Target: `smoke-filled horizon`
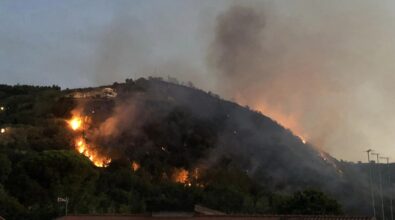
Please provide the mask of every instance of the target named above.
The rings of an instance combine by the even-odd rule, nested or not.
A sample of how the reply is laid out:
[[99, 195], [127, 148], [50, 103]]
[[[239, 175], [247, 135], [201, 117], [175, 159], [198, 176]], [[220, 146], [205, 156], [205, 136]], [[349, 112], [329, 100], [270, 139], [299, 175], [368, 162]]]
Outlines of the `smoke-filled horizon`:
[[[395, 108], [388, 83], [394, 80], [390, 72], [394, 66], [389, 64], [390, 55], [394, 48], [390, 39], [386, 39], [392, 31], [380, 26], [385, 16], [378, 14], [379, 9], [384, 11], [384, 6], [365, 2], [355, 3], [317, 3], [309, 2], [313, 4], [303, 5], [306, 14], [294, 14], [296, 9], [280, 13], [285, 5], [275, 3], [264, 5], [234, 5], [217, 17], [214, 40], [210, 46], [209, 60], [218, 78], [218, 88], [222, 93], [234, 98], [239, 103], [247, 104], [273, 118], [319, 148], [326, 150], [340, 158], [355, 160], [361, 159], [361, 152], [369, 147], [388, 155], [393, 153], [391, 146], [394, 142], [392, 136], [395, 129], [393, 123], [395, 119], [389, 112]], [[339, 8], [341, 4], [345, 8]]]
[[395, 105], [392, 100], [395, 64], [392, 59], [395, 55], [395, 25], [394, 18], [395, 4], [390, 1], [316, 1], [312, 0], [294, 1], [279, 0], [257, 1], [154, 1], [148, 2], [128, 1], [110, 2], [65, 1], [58, 4], [42, 0], [32, 4], [14, 1], [0, 2], [0, 41], [0, 73], [1, 83], [16, 84], [58, 84], [64, 88], [100, 85], [142, 76], [176, 77], [181, 81], [190, 81], [200, 88], [213, 91], [228, 99], [232, 99], [243, 105], [248, 105], [271, 117], [320, 148], [340, 159], [353, 160], [365, 160], [364, 150], [371, 148], [391, 158], [395, 153], [393, 135], [395, 131]]

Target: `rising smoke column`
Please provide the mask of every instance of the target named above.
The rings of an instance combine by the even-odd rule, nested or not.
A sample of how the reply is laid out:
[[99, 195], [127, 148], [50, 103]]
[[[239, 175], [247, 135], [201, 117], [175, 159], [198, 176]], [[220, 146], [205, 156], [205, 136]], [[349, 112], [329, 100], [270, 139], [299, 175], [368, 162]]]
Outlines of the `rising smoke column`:
[[223, 89], [227, 93], [232, 93], [232, 91], [240, 91], [245, 88], [248, 84], [259, 76], [262, 70], [260, 65], [264, 60], [261, 42], [263, 27], [264, 29], [264, 19], [255, 11], [253, 9], [242, 6], [234, 6], [225, 13], [218, 17], [218, 22], [214, 41], [211, 48], [210, 60], [217, 70], [217, 74], [222, 79], [218, 86]]
[[[215, 39], [212, 43], [209, 58], [210, 63], [215, 69], [219, 82], [217, 86], [226, 94], [235, 98], [237, 102], [251, 105], [279, 122], [297, 134], [301, 136], [302, 130], [293, 114], [286, 115], [283, 108], [276, 109], [277, 102], [269, 102], [271, 97], [267, 94], [273, 89], [282, 85], [276, 85], [278, 79], [279, 73], [276, 66], [276, 59], [279, 59], [278, 55], [265, 48], [264, 41], [265, 19], [262, 12], [256, 10], [250, 7], [235, 5], [223, 14], [218, 16], [218, 23], [216, 27]], [[279, 94], [270, 94], [282, 99]]]
[[344, 94], [344, 86], [338, 82], [337, 74], [329, 74], [325, 66], [325, 55], [329, 51], [320, 51], [325, 48], [316, 47], [322, 42], [312, 37], [310, 44], [306, 44], [309, 39], [294, 34], [296, 28], [291, 27], [276, 20], [276, 15], [261, 6], [234, 5], [217, 17], [214, 36], [210, 48], [208, 57], [209, 63], [212, 68], [217, 79], [217, 87], [225, 96], [234, 98], [236, 102], [250, 106], [277, 121], [303, 139], [307, 140], [320, 147], [330, 144], [334, 137], [345, 131], [351, 136], [355, 136], [344, 119], [347, 115], [341, 112], [340, 105], [343, 109], [347, 102], [348, 94]]

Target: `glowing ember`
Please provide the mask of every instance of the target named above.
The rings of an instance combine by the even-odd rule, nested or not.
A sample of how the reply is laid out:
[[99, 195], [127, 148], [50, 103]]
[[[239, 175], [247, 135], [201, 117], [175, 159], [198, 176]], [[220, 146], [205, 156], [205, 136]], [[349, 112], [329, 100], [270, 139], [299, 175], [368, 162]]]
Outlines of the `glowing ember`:
[[3, 134], [7, 131], [6, 130], [5, 128], [1, 128], [0, 131], [1, 134]]
[[174, 181], [179, 183], [188, 184], [188, 180], [189, 172], [187, 170], [180, 168], [182, 169], [176, 169], [174, 173], [173, 174], [173, 179]]
[[2, 105], [0, 108], [0, 111], [4, 111], [5, 109]]
[[82, 126], [82, 119], [79, 117], [76, 116], [74, 117], [70, 120], [68, 122], [70, 126], [72, 129], [72, 130], [76, 131], [74, 130], [79, 130]]
[[131, 163], [131, 167], [134, 172], [138, 170], [140, 167], [140, 165], [134, 161]]
[[319, 155], [322, 159], [325, 162], [330, 165], [336, 170], [339, 175], [343, 175], [343, 172], [332, 159], [327, 156], [327, 154], [321, 151], [320, 150]]
[[260, 104], [257, 108], [257, 109], [265, 115], [271, 118], [284, 127], [288, 129], [295, 135], [300, 138], [300, 139], [304, 145], [308, 142], [307, 141], [306, 136], [304, 131], [301, 127], [299, 122], [298, 121], [298, 117], [292, 114], [293, 115], [288, 115], [274, 109], [270, 108], [266, 108], [265, 105]]

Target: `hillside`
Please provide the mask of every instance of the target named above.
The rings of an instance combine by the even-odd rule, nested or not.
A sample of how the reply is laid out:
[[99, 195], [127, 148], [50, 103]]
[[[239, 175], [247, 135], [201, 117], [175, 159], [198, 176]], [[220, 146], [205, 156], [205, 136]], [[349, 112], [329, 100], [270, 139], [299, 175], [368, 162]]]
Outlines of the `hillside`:
[[[188, 86], [167, 82], [157, 78], [141, 79], [134, 81], [129, 78], [126, 82], [95, 88], [62, 90], [58, 87], [0, 86], [0, 105], [5, 108], [0, 114], [0, 125], [5, 129], [0, 138], [0, 208], [1, 214], [15, 220], [28, 215], [30, 219], [44, 219], [63, 214], [64, 206], [55, 202], [58, 197], [70, 197], [69, 213], [128, 213], [162, 211], [191, 211], [195, 203], [230, 213], [338, 214], [342, 208], [331, 198], [338, 200], [347, 214], [369, 214], [369, 197], [366, 178], [366, 166], [341, 162], [305, 143], [273, 120], [256, 111], [222, 99], [216, 95]], [[77, 116], [75, 129], [70, 129], [69, 120]], [[307, 209], [309, 202], [316, 205], [316, 210]], [[303, 201], [304, 206], [299, 204], [305, 196], [310, 202]]]

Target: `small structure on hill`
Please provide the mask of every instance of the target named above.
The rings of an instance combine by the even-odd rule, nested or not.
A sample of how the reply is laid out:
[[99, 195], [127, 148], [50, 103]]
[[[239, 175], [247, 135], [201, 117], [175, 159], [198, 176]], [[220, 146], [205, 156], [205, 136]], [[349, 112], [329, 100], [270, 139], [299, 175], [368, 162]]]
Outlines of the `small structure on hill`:
[[109, 99], [117, 97], [117, 94], [114, 89], [107, 87], [105, 88], [98, 89], [94, 89], [87, 91], [76, 91], [72, 93], [69, 95], [67, 96], [69, 97], [77, 99], [82, 99], [103, 98], [107, 98]]

